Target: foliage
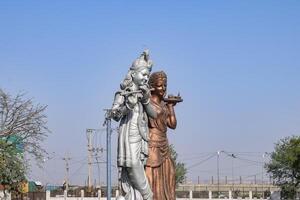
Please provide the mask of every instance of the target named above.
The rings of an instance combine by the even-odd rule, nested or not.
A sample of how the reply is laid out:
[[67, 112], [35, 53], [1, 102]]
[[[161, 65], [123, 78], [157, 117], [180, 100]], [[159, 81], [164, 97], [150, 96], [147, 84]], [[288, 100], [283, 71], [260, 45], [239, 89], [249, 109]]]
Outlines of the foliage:
[[49, 132], [47, 125], [47, 118], [44, 113], [46, 106], [34, 105], [32, 99], [25, 99], [23, 94], [19, 94], [14, 97], [0, 89], [0, 184], [4, 186], [9, 190], [19, 192], [20, 184], [24, 181], [29, 163], [24, 158], [24, 153], [26, 153], [37, 161], [41, 161], [46, 153], [41, 146], [41, 143], [45, 138]]
[[282, 197], [286, 199], [296, 199], [296, 191], [299, 190], [300, 178], [300, 136], [293, 136], [291, 137], [287, 137], [280, 140], [275, 146], [275, 150], [271, 154], [271, 158], [270, 162], [266, 166], [267, 172], [270, 173], [274, 180], [276, 185], [280, 186], [282, 191]]
[[178, 184], [182, 184], [186, 178], [187, 170], [184, 163], [180, 162], [177, 160], [178, 156], [177, 152], [175, 150], [173, 145], [168, 146], [170, 147], [171, 157], [173, 160], [175, 165], [176, 173], [175, 177], [176, 182], [176, 186], [178, 186]]
[[25, 181], [25, 177], [26, 167], [23, 162], [23, 156], [19, 154], [17, 150], [16, 149], [15, 145], [11, 145], [9, 144], [4, 140], [0, 140], [0, 176], [1, 184], [4, 185], [7, 190], [11, 191], [15, 191], [19, 192], [21, 188], [20, 187], [22, 186], [19, 184]]

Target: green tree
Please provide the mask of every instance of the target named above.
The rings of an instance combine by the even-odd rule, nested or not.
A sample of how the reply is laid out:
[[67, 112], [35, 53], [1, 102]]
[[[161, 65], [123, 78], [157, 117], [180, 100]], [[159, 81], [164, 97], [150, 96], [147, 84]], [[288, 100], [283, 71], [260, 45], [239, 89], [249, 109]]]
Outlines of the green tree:
[[21, 188], [20, 187], [20, 183], [21, 183], [26, 180], [25, 175], [26, 170], [25, 166], [23, 162], [23, 155], [20, 154], [17, 150], [16, 146], [10, 144], [4, 140], [0, 140], [0, 175], [1, 185], [4, 185], [7, 190], [19, 192]]
[[186, 178], [187, 170], [184, 163], [178, 161], [177, 158], [178, 160], [178, 155], [173, 145], [168, 146], [170, 147], [171, 157], [173, 160], [175, 165], [176, 175], [175, 173], [176, 186], [178, 186], [178, 184], [182, 184]]
[[281, 194], [284, 199], [296, 199], [297, 189], [299, 192], [300, 176], [300, 136], [292, 136], [290, 137], [286, 137], [280, 140], [275, 146], [274, 152], [271, 153], [271, 159], [269, 163], [265, 166], [268, 173], [272, 176], [274, 180], [276, 185], [280, 186], [282, 191]]
[[33, 103], [32, 99], [26, 99], [24, 94], [19, 94], [14, 97], [0, 89], [0, 184], [10, 191], [20, 192], [20, 185], [25, 179], [27, 170], [29, 166], [29, 162], [24, 158], [24, 154], [33, 157], [37, 162], [38, 165], [44, 157], [46, 152], [41, 146], [42, 141], [45, 139], [49, 131], [46, 125], [47, 123], [45, 112], [46, 106], [36, 105]]

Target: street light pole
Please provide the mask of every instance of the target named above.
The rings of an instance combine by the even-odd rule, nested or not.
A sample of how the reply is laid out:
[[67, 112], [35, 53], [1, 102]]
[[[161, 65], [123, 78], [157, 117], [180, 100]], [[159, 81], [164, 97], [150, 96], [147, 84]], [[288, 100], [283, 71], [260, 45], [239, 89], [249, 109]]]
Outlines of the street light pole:
[[234, 158], [236, 158], [235, 154], [231, 153], [233, 154], [230, 155], [232, 159], [232, 189], [234, 192]]
[[262, 178], [261, 176], [262, 180], [262, 196], [264, 199], [264, 169], [265, 157], [266, 153], [263, 153], [262, 157], [263, 161], [262, 168]]
[[217, 154], [217, 185], [218, 193], [217, 194], [219, 199], [219, 195], [220, 189], [219, 187], [220, 187], [219, 172], [219, 161], [220, 151], [218, 151]]
[[218, 199], [220, 195], [220, 172], [218, 171], [220, 171], [219, 167], [219, 163], [220, 153], [225, 151], [223, 149], [222, 151], [218, 151], [217, 154], [217, 183], [218, 195]]
[[105, 120], [107, 136], [106, 148], [107, 152], [107, 200], [111, 200], [111, 135], [112, 131], [111, 126], [111, 118], [110, 114], [111, 110], [107, 110], [105, 116]]
[[71, 158], [67, 156], [62, 159], [65, 161], [66, 174], [65, 181], [66, 187], [65, 189], [68, 193], [69, 185], [69, 160], [71, 160]]

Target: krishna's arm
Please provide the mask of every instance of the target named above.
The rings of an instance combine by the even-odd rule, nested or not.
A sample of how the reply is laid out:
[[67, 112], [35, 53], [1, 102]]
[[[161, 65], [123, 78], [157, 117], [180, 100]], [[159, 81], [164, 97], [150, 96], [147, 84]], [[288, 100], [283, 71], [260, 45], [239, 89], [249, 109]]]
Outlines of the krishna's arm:
[[127, 110], [125, 104], [125, 99], [123, 95], [122, 95], [120, 91], [118, 92], [116, 92], [114, 100], [111, 111], [111, 116], [115, 121], [119, 121], [122, 117], [123, 116], [126, 114]]

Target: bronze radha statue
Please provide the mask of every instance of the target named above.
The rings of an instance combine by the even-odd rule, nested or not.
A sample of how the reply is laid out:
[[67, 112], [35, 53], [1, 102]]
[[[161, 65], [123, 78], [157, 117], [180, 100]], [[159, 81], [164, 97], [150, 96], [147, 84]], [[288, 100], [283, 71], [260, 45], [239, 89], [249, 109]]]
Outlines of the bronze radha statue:
[[148, 144], [148, 157], [146, 165], [146, 173], [151, 189], [153, 193], [153, 200], [175, 200], [175, 168], [173, 160], [171, 158], [168, 140], [167, 135], [167, 128], [175, 129], [177, 124], [175, 112], [174, 107], [177, 103], [182, 101], [180, 95], [176, 96], [170, 96], [167, 98], [165, 98], [167, 86], [167, 75], [162, 71], [152, 73], [149, 80], [149, 84], [151, 88], [151, 98], [150, 103], [152, 107], [156, 113], [156, 118], [149, 118], [149, 134], [150, 138]]

